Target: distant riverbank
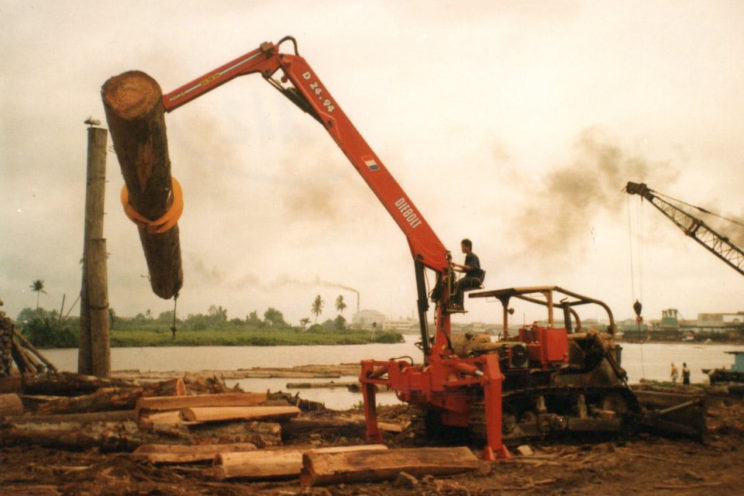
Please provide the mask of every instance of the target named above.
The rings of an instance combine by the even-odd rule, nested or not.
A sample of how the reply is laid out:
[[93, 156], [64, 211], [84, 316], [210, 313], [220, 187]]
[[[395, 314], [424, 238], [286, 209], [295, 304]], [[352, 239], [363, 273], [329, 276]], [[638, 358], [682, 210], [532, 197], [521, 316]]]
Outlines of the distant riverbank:
[[263, 329], [186, 330], [178, 330], [174, 333], [166, 329], [142, 330], [112, 330], [110, 334], [111, 347], [191, 346], [296, 346], [319, 345], [342, 345], [403, 342], [403, 336], [399, 333], [391, 331], [372, 332], [356, 329], [331, 330], [314, 328], [307, 330], [292, 328]]

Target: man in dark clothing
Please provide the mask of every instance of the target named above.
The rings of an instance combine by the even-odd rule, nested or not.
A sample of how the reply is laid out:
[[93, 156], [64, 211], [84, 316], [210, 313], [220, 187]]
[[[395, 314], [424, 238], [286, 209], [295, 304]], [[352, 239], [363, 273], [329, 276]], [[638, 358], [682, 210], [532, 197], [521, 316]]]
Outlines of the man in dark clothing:
[[457, 281], [456, 288], [452, 303], [454, 307], [462, 308], [464, 299], [464, 291], [468, 289], [480, 287], [483, 281], [484, 272], [480, 267], [479, 259], [477, 255], [472, 252], [472, 241], [466, 238], [461, 241], [461, 249], [465, 256], [464, 264], [459, 264], [453, 263], [454, 271], [463, 272], [464, 276]]
[[690, 370], [687, 365], [686, 363], [683, 363], [682, 373], [683, 379], [683, 384], [685, 385], [689, 385], [690, 383]]

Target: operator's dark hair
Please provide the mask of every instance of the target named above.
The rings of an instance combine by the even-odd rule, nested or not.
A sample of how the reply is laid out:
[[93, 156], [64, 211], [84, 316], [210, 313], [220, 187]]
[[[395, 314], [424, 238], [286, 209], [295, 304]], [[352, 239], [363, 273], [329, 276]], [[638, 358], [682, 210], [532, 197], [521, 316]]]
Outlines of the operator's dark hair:
[[461, 243], [471, 249], [472, 249], [472, 242], [470, 239], [466, 238], [464, 238], [461, 242]]

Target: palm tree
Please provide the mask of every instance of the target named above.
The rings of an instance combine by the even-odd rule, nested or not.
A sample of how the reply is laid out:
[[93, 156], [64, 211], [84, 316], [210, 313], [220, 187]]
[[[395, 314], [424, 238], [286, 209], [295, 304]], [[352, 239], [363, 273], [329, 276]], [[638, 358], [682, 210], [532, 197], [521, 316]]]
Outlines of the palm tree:
[[37, 293], [37, 299], [36, 308], [38, 311], [39, 305], [39, 298], [41, 293], [47, 294], [46, 293], [44, 289], [44, 281], [42, 280], [34, 280], [30, 286], [31, 290]]
[[344, 301], [343, 295], [339, 295], [336, 300], [335, 305], [336, 308], [338, 312], [342, 314], [347, 306], [345, 302]]
[[321, 314], [323, 309], [324, 303], [320, 295], [317, 295], [314, 300], [312, 306], [311, 311], [315, 316], [315, 321], [317, 324], [317, 319], [320, 314]]

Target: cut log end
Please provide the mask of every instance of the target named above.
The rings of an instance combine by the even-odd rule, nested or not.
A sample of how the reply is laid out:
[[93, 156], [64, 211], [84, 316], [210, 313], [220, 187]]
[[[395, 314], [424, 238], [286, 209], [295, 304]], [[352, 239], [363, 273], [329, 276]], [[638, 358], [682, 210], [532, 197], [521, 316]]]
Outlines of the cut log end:
[[155, 106], [161, 102], [162, 91], [157, 81], [142, 71], [129, 71], [113, 77], [106, 81], [102, 88], [102, 96], [105, 104], [121, 118], [128, 120], [140, 118], [149, 114]]

